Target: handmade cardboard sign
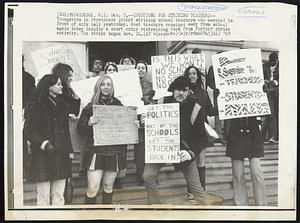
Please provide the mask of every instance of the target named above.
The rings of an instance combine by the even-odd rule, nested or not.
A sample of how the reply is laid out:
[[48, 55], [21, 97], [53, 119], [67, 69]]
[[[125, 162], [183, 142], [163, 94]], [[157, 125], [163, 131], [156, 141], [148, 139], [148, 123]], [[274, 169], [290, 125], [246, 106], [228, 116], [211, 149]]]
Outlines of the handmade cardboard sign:
[[159, 98], [171, 94], [167, 90], [171, 82], [177, 77], [184, 74], [186, 68], [191, 65], [195, 66], [201, 70], [205, 70], [205, 54], [175, 54], [173, 55], [168, 55], [152, 56], [151, 58], [152, 64], [151, 62], [152, 70], [152, 78], [153, 88], [155, 91], [155, 98]]
[[122, 106], [113, 106], [93, 105], [93, 115], [99, 117], [99, 122], [93, 126], [94, 140], [94, 146], [111, 145], [134, 144], [138, 143], [138, 129], [134, 122], [137, 118], [136, 109], [132, 107]]
[[258, 116], [271, 114], [266, 93], [263, 92], [263, 86], [264, 82], [262, 66], [261, 53], [260, 49], [240, 49], [218, 54], [212, 56], [215, 81], [220, 93], [218, 99], [219, 116], [221, 120], [243, 117]]
[[179, 110], [179, 103], [173, 103], [171, 104], [165, 104], [149, 105], [145, 106], [146, 110], [145, 117], [145, 163], [179, 163], [180, 161], [179, 150], [180, 152], [180, 133]]

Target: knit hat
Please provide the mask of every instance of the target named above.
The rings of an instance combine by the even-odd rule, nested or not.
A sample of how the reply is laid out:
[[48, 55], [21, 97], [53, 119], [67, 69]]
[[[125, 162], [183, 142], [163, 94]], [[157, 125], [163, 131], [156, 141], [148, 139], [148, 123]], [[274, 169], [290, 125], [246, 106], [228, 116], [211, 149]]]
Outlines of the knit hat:
[[191, 84], [188, 78], [184, 76], [180, 76], [178, 77], [174, 80], [173, 81], [169, 86], [168, 90], [169, 92], [173, 92], [175, 90], [182, 90], [186, 88], [187, 87], [191, 88]]

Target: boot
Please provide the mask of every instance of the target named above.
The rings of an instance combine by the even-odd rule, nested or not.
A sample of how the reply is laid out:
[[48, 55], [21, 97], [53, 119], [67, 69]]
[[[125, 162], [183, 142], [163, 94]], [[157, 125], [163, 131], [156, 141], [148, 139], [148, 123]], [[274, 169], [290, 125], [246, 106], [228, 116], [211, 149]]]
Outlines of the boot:
[[198, 167], [199, 176], [200, 178], [201, 186], [202, 186], [204, 190], [206, 190], [205, 187], [205, 166], [201, 166], [203, 167]]
[[123, 189], [122, 182], [121, 184], [121, 179], [120, 178], [116, 178], [114, 182], [113, 187], [115, 189]]
[[107, 193], [103, 191], [102, 196], [102, 204], [111, 204], [112, 202], [113, 191], [112, 193]]
[[96, 204], [96, 195], [95, 197], [91, 197], [91, 198], [86, 195], [85, 196], [85, 204]]

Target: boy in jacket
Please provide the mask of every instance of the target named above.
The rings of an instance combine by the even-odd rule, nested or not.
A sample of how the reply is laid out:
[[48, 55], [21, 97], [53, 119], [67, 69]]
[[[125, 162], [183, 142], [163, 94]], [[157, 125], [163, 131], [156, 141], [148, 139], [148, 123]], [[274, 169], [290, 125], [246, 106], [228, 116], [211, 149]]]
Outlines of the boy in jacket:
[[[222, 198], [218, 196], [206, 193], [201, 185], [197, 169], [196, 163], [194, 159], [206, 145], [206, 133], [205, 131], [203, 115], [201, 115], [201, 106], [193, 100], [188, 97], [190, 93], [190, 82], [185, 76], [180, 76], [173, 81], [167, 91], [172, 92], [172, 96], [165, 97], [159, 100], [158, 103], [179, 103], [180, 111], [180, 163], [174, 164], [175, 170], [180, 170], [184, 174], [187, 184], [194, 196], [197, 203], [203, 205], [222, 204]], [[158, 191], [157, 178], [158, 174], [161, 168], [164, 164], [160, 163], [147, 163], [145, 167], [143, 176], [148, 196], [148, 204], [160, 204], [159, 189]]]

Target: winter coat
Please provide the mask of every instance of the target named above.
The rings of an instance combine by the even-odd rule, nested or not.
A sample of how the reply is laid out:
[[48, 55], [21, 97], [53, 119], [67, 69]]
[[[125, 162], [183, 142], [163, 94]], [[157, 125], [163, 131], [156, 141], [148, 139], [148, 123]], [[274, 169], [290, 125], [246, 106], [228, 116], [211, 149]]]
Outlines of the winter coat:
[[257, 120], [256, 117], [247, 117], [245, 118], [240, 118], [232, 119], [228, 120], [228, 127], [229, 131], [228, 132], [227, 141], [226, 156], [230, 157], [233, 159], [242, 159], [247, 158], [262, 157], [264, 156], [263, 141], [260, 128], [259, 127], [260, 121]]
[[24, 70], [24, 67], [22, 73], [23, 83], [22, 81], [23, 85], [22, 84], [23, 90], [22, 94], [23, 96], [23, 108], [25, 108], [27, 102], [30, 100], [34, 93], [36, 88], [35, 85], [35, 80], [33, 76]]
[[[39, 102], [33, 100], [26, 108], [26, 115], [28, 122], [28, 133], [31, 144], [33, 162], [30, 165], [30, 179], [35, 182], [53, 181], [54, 180], [67, 178], [71, 176], [71, 169], [72, 161], [69, 157], [69, 153], [73, 153], [69, 129], [68, 108], [66, 103], [62, 98], [50, 99], [50, 97], [46, 97]], [[41, 149], [42, 144], [47, 140], [55, 147], [55, 151], [51, 153]]]
[[201, 114], [199, 115], [203, 115], [202, 119], [204, 119], [208, 124], [207, 116], [213, 116], [218, 115], [218, 108], [212, 106], [208, 93], [206, 90], [202, 89], [200, 85], [196, 85], [192, 90], [193, 92], [194, 93], [190, 95], [190, 99], [191, 98], [194, 100], [201, 106], [202, 110]]
[[75, 114], [73, 115], [78, 116], [80, 110], [80, 106], [81, 100], [80, 98], [76, 99], [74, 97], [74, 93], [72, 89], [67, 87], [64, 87], [63, 90], [63, 94], [60, 96], [57, 97], [62, 97], [65, 101], [70, 115], [71, 114]]

